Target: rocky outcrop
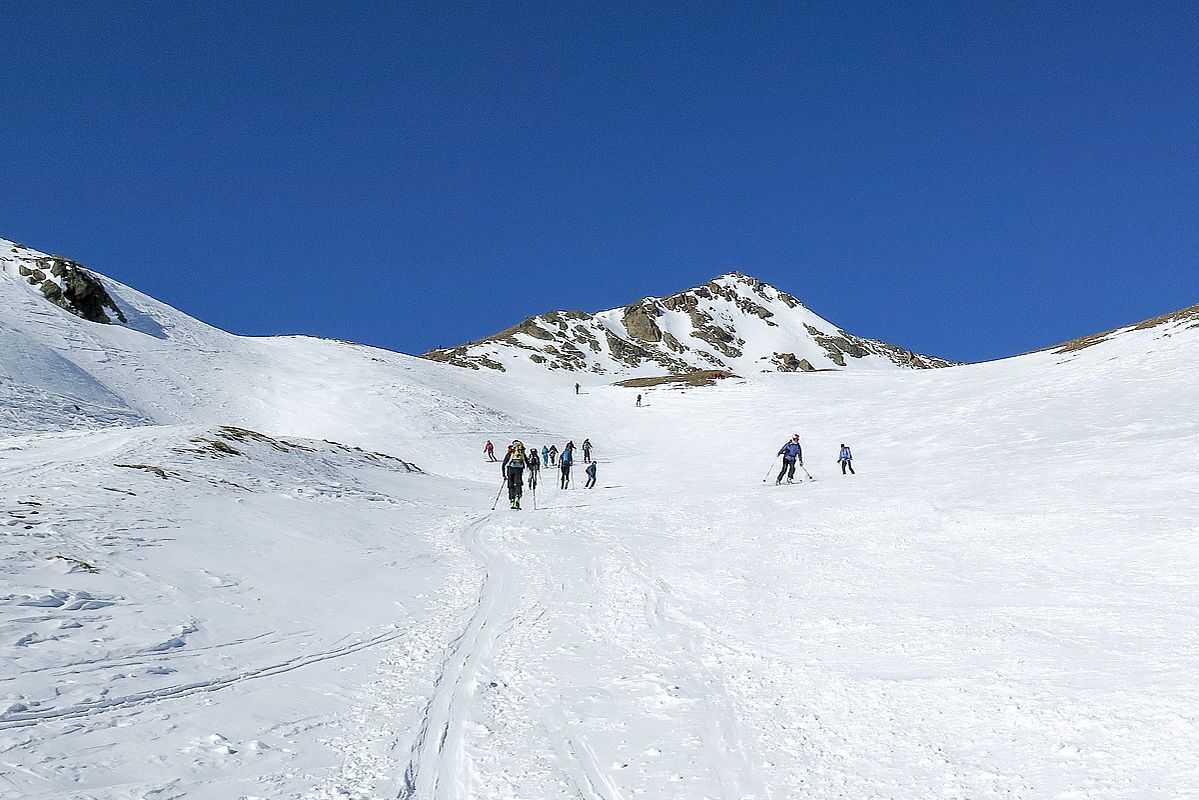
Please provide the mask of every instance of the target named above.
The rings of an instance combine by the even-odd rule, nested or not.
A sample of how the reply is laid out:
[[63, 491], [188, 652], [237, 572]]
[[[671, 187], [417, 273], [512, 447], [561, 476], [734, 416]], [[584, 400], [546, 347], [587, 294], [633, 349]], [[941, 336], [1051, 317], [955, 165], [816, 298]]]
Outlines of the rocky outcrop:
[[57, 255], [37, 257], [34, 268], [22, 263], [18, 267], [18, 273], [30, 284], [38, 288], [48, 301], [88, 321], [110, 325], [112, 321], [107, 312], [111, 311], [120, 322], [127, 322], [126, 317], [99, 280], [78, 263]]
[[662, 341], [663, 335], [650, 312], [644, 305], [634, 305], [626, 308], [623, 318], [623, 323], [627, 332], [633, 338], [645, 342], [655, 343]]

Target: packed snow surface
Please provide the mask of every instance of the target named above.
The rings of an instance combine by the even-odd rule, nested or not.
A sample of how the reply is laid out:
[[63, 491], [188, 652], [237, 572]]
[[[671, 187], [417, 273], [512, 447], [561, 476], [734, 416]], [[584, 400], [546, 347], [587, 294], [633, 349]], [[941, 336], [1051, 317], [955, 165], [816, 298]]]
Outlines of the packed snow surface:
[[[333, 341], [233, 338], [107, 279], [128, 326], [88, 323], [48, 303], [18, 279], [8, 261], [0, 281], [0, 796], [18, 798], [725, 798], [1186, 798], [1199, 788], [1199, 382], [1194, 368], [1199, 332], [1183, 323], [1126, 331], [1090, 348], [948, 369], [758, 375], [699, 389], [631, 390], [567, 375], [482, 373]], [[500, 488], [499, 466], [483, 461], [484, 440], [500, 450], [515, 436], [532, 445], [592, 440], [600, 485], [583, 490], [581, 463], [565, 491], [549, 468], [521, 511], [490, 510]], [[775, 487], [775, 452], [792, 433], [800, 434], [810, 480]], [[835, 462], [841, 442], [852, 446], [857, 476], [843, 476]]]

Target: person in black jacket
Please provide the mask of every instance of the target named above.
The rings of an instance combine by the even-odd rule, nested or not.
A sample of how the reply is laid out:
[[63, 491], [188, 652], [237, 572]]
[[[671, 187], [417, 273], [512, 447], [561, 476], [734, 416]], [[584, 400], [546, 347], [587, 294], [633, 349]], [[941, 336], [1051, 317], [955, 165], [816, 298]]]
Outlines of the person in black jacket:
[[527, 464], [528, 457], [523, 444], [518, 440], [513, 440], [502, 463], [502, 472], [507, 481], [510, 501], [510, 507], [514, 510], [520, 510], [520, 501], [523, 493], [524, 477], [524, 470]]

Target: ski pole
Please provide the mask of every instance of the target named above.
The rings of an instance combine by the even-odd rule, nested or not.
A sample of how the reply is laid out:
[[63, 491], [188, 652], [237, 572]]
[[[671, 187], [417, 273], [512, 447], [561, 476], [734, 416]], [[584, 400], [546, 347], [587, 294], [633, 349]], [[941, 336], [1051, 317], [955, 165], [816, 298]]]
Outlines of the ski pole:
[[800, 467], [808, 478], [809, 480], [814, 481], [815, 479], [806, 469], [801, 463]]
[[779, 456], [777, 455], [772, 461], [771, 466], [768, 471], [762, 482], [767, 482], [770, 476], [773, 472], [773, 467], [774, 463], [776, 463]]
[[492, 510], [495, 510], [498, 505], [498, 501], [503, 491], [506, 481], [501, 484], [492, 506]]

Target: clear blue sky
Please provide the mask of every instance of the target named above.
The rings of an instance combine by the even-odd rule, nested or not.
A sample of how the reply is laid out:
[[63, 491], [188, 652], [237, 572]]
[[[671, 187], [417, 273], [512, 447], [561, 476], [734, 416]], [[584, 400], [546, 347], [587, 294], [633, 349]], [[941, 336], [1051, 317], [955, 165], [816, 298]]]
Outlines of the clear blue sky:
[[227, 330], [253, 334], [301, 332], [346, 338], [412, 353], [479, 337], [551, 308], [601, 309], [689, 287], [722, 272], [741, 269], [789, 291], [845, 329], [955, 359], [992, 359], [1199, 302], [1199, 2], [1042, 3], [568, 2], [541, 3], [4, 3], [0, 106], [0, 235], [72, 257]]

